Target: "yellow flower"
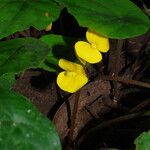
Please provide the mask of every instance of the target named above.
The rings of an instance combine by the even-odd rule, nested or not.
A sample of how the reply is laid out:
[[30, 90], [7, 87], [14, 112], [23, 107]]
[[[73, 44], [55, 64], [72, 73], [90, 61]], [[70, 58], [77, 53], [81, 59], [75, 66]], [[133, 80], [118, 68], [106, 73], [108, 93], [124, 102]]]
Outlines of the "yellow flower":
[[99, 52], [103, 52], [103, 53], [108, 51], [109, 49], [109, 40], [108, 38], [101, 35], [93, 31], [89, 30], [87, 30], [86, 34], [86, 38], [88, 42], [80, 41], [76, 42], [75, 46], [75, 50], [76, 54], [79, 58], [84, 60], [87, 61], [87, 62], [92, 64], [100, 62], [102, 59], [102, 54]]
[[82, 87], [88, 82], [88, 78], [86, 76], [83, 66], [79, 65], [79, 64], [68, 61], [64, 59], [60, 59], [58, 64], [61, 68], [65, 70], [65, 71], [59, 73], [57, 77], [57, 83], [59, 87], [63, 90], [68, 92], [73, 93], [77, 91]]

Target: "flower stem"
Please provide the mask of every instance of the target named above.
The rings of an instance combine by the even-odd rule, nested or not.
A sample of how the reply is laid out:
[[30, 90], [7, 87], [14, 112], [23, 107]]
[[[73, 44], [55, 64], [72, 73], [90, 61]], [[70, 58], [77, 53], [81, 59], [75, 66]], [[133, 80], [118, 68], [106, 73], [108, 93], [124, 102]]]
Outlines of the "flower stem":
[[75, 99], [74, 106], [72, 112], [71, 122], [70, 129], [68, 136], [68, 145], [72, 145], [73, 144], [74, 136], [74, 130], [76, 125], [76, 121], [78, 109], [78, 105], [80, 97], [80, 91], [77, 91], [75, 94]]
[[[118, 76], [118, 75], [120, 68], [120, 58], [122, 49], [124, 44], [124, 40], [118, 40], [115, 53], [115, 60], [113, 68], [113, 73], [114, 77]], [[118, 94], [119, 96], [118, 89], [118, 83], [114, 80], [116, 82], [113, 82], [113, 87], [114, 85], [113, 92], [114, 99], [118, 99]]]

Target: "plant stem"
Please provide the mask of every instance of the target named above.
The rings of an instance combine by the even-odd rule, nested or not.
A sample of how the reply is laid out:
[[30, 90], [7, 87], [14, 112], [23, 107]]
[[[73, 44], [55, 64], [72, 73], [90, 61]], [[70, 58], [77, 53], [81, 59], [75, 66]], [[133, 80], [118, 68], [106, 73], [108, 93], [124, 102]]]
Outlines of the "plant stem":
[[141, 82], [143, 81], [138, 81], [126, 78], [117, 76], [116, 77], [112, 76], [108, 76], [104, 75], [106, 76], [101, 76], [101, 79], [105, 80], [109, 80], [113, 81], [122, 82], [128, 84], [130, 84], [140, 86], [146, 88], [150, 88], [150, 84], [149, 83]]
[[[119, 71], [120, 67], [120, 58], [121, 52], [124, 42], [124, 40], [118, 40], [116, 49], [115, 54], [115, 61], [113, 71], [113, 75], [114, 77], [118, 76]], [[117, 99], [118, 95], [118, 83], [117, 82], [113, 82], [114, 87], [113, 91], [114, 99]]]
[[114, 72], [114, 76], [118, 76], [118, 74], [120, 66], [120, 58], [121, 52], [124, 42], [124, 40], [118, 40], [116, 49], [115, 54], [115, 59]]
[[70, 130], [68, 136], [68, 144], [71, 145], [72, 145], [74, 138], [74, 131], [76, 123], [77, 114], [78, 110], [78, 105], [80, 97], [80, 91], [77, 91], [75, 94], [75, 99], [74, 106], [72, 112], [71, 121]]

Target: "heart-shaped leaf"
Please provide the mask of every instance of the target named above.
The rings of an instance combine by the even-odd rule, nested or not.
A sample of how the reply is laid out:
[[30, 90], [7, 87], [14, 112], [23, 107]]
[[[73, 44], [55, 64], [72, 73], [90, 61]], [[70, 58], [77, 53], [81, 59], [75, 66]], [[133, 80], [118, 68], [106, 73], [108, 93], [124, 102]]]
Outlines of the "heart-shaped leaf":
[[111, 38], [127, 38], [132, 37], [143, 34], [144, 33], [149, 29], [150, 25], [150, 21], [146, 15], [134, 4], [129, 0], [93, 0], [95, 1], [87, 0], [55, 0], [60, 4], [61, 8], [63, 6], [68, 8], [69, 12], [75, 16], [78, 21], [79, 21], [80, 25], [85, 26]]
[[60, 150], [61, 148], [60, 142], [57, 134], [54, 128], [54, 125], [46, 118], [39, 113], [36, 109], [26, 98], [21, 95], [17, 93], [4, 90], [1, 90], [0, 93], [0, 149], [3, 150], [16, 150], [14, 149], [21, 150]]
[[31, 26], [32, 26], [40, 30], [45, 28], [53, 21], [58, 17], [60, 9], [58, 7], [56, 3], [52, 0], [0, 0], [0, 38], [2, 38], [14, 33], [15, 32], [17, 31], [21, 31], [27, 29]]
[[46, 43], [51, 49], [50, 53], [48, 55], [46, 60], [42, 63], [41, 63], [39, 67], [46, 70], [53, 72], [56, 72], [58, 69], [58, 61], [61, 57], [62, 58], [72, 61], [76, 60], [76, 58], [74, 52], [74, 45], [77, 40], [77, 38], [71, 38], [58, 35], [57, 35], [50, 34], [50, 35], [43, 36], [40, 40]]
[[16, 73], [17, 73], [24, 70], [29, 68], [33, 68], [38, 67], [41, 62], [45, 59], [48, 54], [50, 50], [47, 45], [43, 42], [39, 40], [31, 38], [19, 38], [21, 39], [16, 39], [8, 41], [0, 42], [0, 75], [11, 72]]

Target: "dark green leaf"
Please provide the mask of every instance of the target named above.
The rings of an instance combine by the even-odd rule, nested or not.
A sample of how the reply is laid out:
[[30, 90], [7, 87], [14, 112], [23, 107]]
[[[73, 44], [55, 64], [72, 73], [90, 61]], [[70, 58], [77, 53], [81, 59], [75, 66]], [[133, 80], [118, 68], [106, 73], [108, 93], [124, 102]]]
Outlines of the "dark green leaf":
[[15, 83], [15, 77], [14, 73], [8, 73], [6, 74], [2, 74], [4, 75], [0, 76], [0, 89], [2, 89], [11, 90], [12, 87]]
[[47, 44], [51, 50], [47, 58], [44, 62], [40, 64], [40, 68], [42, 68], [46, 70], [54, 72], [58, 70], [58, 61], [61, 57], [62, 58], [72, 61], [76, 60], [76, 58], [74, 52], [74, 45], [77, 40], [78, 39], [66, 37], [57, 35], [50, 34], [52, 35], [47, 35], [42, 37], [40, 40], [41, 40]]
[[8, 41], [0, 42], [0, 75], [11, 72], [16, 73], [17, 73], [24, 70], [29, 68], [33, 68], [38, 67], [41, 62], [45, 59], [48, 54], [50, 50], [47, 45], [43, 42], [39, 40], [31, 38], [19, 38], [21, 39], [16, 39]]
[[128, 0], [92, 0], [94, 1], [88, 0], [54, 0], [59, 3], [61, 7], [63, 6], [68, 8], [69, 12], [75, 16], [78, 21], [79, 21], [80, 25], [88, 27], [98, 32], [111, 38], [127, 38], [132, 37], [143, 34], [144, 33], [149, 29], [150, 25], [150, 21], [146, 15], [135, 5], [130, 1]]
[[40, 114], [32, 104], [24, 97], [19, 94], [13, 92], [1, 90], [0, 93], [0, 150], [60, 150], [61, 148], [59, 139], [57, 134], [52, 123], [46, 118]]
[[0, 38], [5, 37], [17, 31], [21, 31], [27, 29], [31, 26], [32, 26], [40, 30], [45, 28], [53, 21], [58, 17], [60, 11], [56, 3], [52, 0], [0, 0]]
[[136, 146], [136, 150], [150, 150], [150, 131], [146, 132], [145, 132], [141, 134], [141, 135], [136, 138], [135, 142]]

